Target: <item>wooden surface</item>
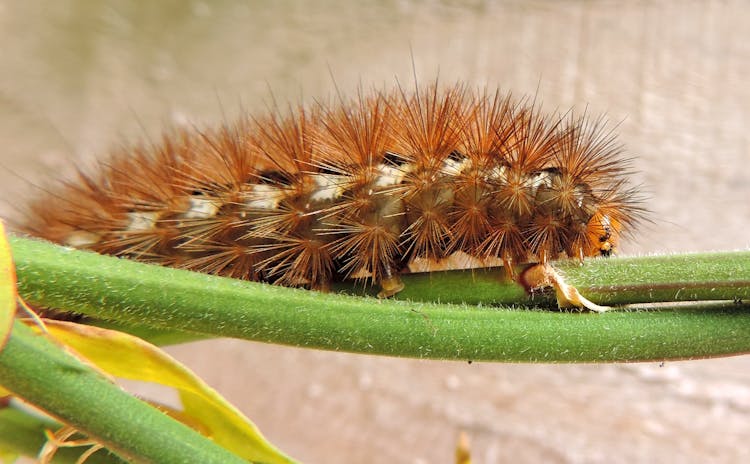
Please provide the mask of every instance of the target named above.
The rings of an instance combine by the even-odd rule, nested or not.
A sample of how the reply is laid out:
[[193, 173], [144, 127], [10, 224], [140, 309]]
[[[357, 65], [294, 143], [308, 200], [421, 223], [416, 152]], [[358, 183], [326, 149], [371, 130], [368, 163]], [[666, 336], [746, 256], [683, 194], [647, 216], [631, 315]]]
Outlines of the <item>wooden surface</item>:
[[[115, 1], [0, 2], [0, 114], [2, 217], [20, 217], [25, 199], [76, 165], [86, 166], [118, 144], [159, 134], [169, 124], [214, 124], [243, 111], [263, 112], [273, 96], [282, 103], [331, 96], [335, 83], [346, 93], [359, 86], [413, 85], [412, 65], [422, 83], [433, 79], [495, 85], [519, 94], [536, 94], [548, 110], [575, 108], [609, 116], [634, 162], [654, 220], [622, 247], [625, 253], [747, 248], [750, 244], [750, 130], [750, 4], [742, 1], [657, 1], [651, 2], [529, 1], [486, 2], [474, 1], [292, 2], [133, 2], [128, 8]], [[750, 371], [747, 357], [666, 364], [582, 366], [504, 365], [425, 362], [299, 350], [223, 339], [171, 349], [250, 416], [276, 444], [306, 462], [451, 462], [459, 430], [467, 431], [477, 462], [741, 462], [750, 458]]]

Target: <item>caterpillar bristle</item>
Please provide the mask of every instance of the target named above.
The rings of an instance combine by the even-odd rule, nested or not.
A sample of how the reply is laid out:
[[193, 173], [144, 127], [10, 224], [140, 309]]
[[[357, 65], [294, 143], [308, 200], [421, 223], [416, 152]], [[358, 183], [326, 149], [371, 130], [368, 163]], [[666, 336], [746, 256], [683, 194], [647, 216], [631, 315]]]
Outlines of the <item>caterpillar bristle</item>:
[[474, 91], [460, 84], [442, 89], [436, 83], [414, 90], [359, 92], [356, 97], [274, 111], [208, 130], [184, 129], [167, 133], [159, 142], [120, 149], [94, 173], [80, 173], [76, 180], [32, 204], [26, 232], [71, 246], [166, 265], [226, 276], [324, 290], [336, 279], [360, 278], [382, 287], [381, 295], [388, 296], [403, 288], [397, 275], [405, 269], [459, 262], [475, 265], [543, 262], [563, 256], [579, 258], [612, 254], [621, 233], [629, 231], [644, 216], [637, 192], [628, 182], [629, 165], [616, 138], [604, 119], [584, 115], [544, 116], [535, 102], [488, 89]]

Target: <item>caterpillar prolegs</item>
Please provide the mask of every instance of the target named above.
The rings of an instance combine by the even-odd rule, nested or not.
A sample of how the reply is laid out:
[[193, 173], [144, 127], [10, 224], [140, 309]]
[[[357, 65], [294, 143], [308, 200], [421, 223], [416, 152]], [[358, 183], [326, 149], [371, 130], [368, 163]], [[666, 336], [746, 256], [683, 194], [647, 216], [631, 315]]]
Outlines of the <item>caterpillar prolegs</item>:
[[503, 263], [511, 273], [513, 263], [545, 262], [560, 257], [610, 255], [622, 234], [640, 220], [642, 209], [634, 188], [628, 183], [629, 165], [615, 136], [603, 119], [580, 115], [543, 115], [535, 102], [488, 90], [456, 85], [443, 89], [434, 84], [409, 91], [399, 87], [392, 91], [361, 91], [351, 100], [340, 95], [331, 102], [273, 110], [262, 116], [244, 116], [234, 123], [207, 130], [173, 130], [156, 143], [142, 144], [118, 151], [94, 173], [80, 173], [77, 179], [33, 203], [27, 232], [65, 245], [155, 263], [231, 277], [322, 290], [339, 279], [358, 278], [379, 286], [382, 298], [393, 295], [404, 288], [399, 275], [406, 270], [449, 262], [468, 267]]

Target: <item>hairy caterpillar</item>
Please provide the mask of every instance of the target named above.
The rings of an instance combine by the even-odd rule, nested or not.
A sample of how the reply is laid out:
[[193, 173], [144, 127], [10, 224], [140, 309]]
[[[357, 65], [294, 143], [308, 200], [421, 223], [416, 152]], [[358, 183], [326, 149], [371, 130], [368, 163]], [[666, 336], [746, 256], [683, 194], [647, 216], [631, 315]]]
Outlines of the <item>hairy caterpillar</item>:
[[392, 296], [404, 287], [398, 274], [425, 262], [429, 266], [449, 262], [473, 267], [503, 262], [510, 273], [512, 263], [542, 262], [562, 256], [577, 257], [611, 254], [621, 233], [639, 221], [642, 210], [634, 188], [627, 182], [628, 162], [621, 157], [622, 148], [603, 120], [580, 116], [543, 116], [534, 103], [499, 93], [457, 85], [441, 90], [436, 83], [421, 89], [361, 92], [354, 98], [275, 111], [260, 117], [245, 116], [235, 123], [206, 131], [179, 130], [164, 136], [160, 143], [136, 146], [117, 153], [94, 174], [83, 173], [54, 193], [33, 203], [25, 231], [64, 245], [171, 266], [232, 277], [324, 290], [336, 279], [361, 278], [380, 286], [380, 297]]

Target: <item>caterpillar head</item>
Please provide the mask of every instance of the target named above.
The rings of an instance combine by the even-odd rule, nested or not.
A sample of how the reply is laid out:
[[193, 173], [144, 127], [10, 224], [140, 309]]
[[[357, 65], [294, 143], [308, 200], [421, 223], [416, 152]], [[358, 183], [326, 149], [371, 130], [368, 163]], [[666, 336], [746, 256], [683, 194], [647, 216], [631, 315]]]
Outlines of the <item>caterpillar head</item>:
[[589, 256], [603, 256], [607, 257], [617, 253], [617, 249], [621, 228], [621, 223], [605, 211], [599, 210], [590, 219], [587, 226], [587, 232], [589, 247], [586, 253]]

